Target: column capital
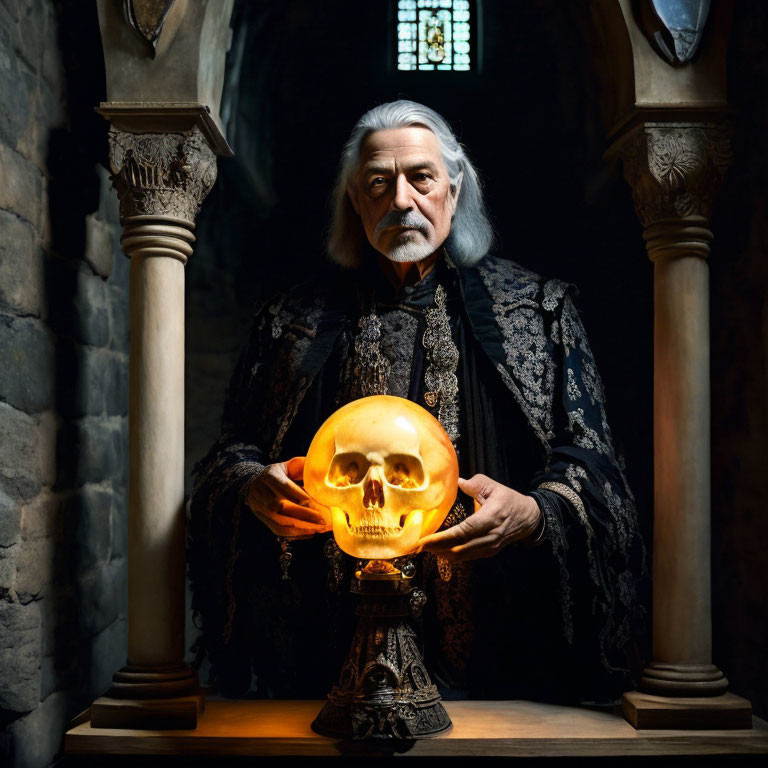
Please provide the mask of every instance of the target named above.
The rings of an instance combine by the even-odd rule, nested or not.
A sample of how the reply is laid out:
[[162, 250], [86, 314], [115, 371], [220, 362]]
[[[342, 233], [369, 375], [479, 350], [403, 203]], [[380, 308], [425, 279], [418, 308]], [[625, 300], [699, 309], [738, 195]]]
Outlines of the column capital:
[[133, 133], [111, 126], [109, 133], [110, 163], [113, 174], [112, 181], [120, 201], [120, 215], [123, 226], [122, 246], [126, 255], [169, 256], [185, 263], [192, 250], [194, 223], [201, 205], [213, 186], [217, 174], [216, 155], [197, 126], [185, 132], [149, 133]]
[[624, 176], [632, 190], [636, 211], [644, 227], [672, 220], [691, 219], [707, 220], [710, 216], [714, 199], [722, 179], [731, 162], [730, 129], [726, 121], [712, 122], [644, 122], [636, 126], [618, 141], [616, 149], [623, 162]]
[[217, 175], [216, 156], [197, 126], [184, 133], [133, 133], [111, 126], [109, 134], [110, 162], [113, 174], [113, 183], [120, 200], [120, 214], [122, 219], [138, 216], [167, 216], [193, 223], [203, 201], [214, 184]]

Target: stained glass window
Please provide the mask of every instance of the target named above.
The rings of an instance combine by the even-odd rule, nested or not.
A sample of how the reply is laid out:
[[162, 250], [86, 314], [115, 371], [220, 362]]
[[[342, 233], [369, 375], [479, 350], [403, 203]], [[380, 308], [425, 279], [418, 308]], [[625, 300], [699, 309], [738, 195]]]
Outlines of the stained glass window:
[[466, 71], [471, 69], [470, 0], [398, 0], [397, 45], [398, 70], [441, 70]]

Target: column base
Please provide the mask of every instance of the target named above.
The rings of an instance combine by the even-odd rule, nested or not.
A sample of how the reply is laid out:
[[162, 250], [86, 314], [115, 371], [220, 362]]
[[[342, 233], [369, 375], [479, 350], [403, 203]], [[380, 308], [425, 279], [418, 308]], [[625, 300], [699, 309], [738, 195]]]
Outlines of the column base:
[[679, 697], [661, 696], [633, 691], [624, 694], [622, 701], [622, 711], [625, 718], [635, 729], [674, 729], [687, 730], [698, 729], [717, 730], [752, 729], [752, 709], [749, 701], [731, 693], [727, 693], [717, 696], [695, 697]]
[[113, 675], [113, 685], [106, 695], [96, 700], [91, 707], [91, 726], [95, 728], [168, 729], [196, 729], [198, 719], [204, 710], [205, 700], [200, 690], [195, 672], [185, 664], [165, 667], [140, 667], [128, 665]]
[[683, 697], [698, 697], [719, 696], [726, 693], [728, 688], [728, 680], [718, 668], [711, 664], [651, 662], [644, 668], [640, 682], [640, 689], [649, 694], [660, 696]]

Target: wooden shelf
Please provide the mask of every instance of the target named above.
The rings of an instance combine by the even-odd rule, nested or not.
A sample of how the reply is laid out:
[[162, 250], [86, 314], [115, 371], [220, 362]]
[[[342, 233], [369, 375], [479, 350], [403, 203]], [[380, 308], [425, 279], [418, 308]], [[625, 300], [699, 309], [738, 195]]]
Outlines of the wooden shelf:
[[[436, 738], [414, 742], [402, 752], [407, 756], [609, 756], [626, 755], [649, 756], [748, 754], [768, 753], [768, 724], [754, 717], [752, 730], [635, 730], [619, 713], [518, 701], [456, 701], [443, 703], [453, 722], [453, 731]], [[81, 722], [66, 733], [65, 752], [72, 754], [168, 755], [209, 756], [327, 756], [384, 753], [382, 749], [366, 743], [337, 741], [311, 732], [310, 724], [322, 706], [321, 701], [233, 701], [209, 700], [195, 731], [124, 730], [92, 728], [89, 721]]]

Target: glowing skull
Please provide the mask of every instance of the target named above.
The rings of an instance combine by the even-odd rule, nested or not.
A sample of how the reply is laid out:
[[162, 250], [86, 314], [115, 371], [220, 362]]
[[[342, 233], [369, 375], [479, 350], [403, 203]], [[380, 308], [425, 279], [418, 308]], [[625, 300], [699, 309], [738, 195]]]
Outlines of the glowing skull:
[[309, 494], [332, 511], [334, 537], [341, 549], [354, 557], [365, 559], [387, 559], [407, 554], [421, 537], [437, 530], [453, 504], [457, 492], [458, 464], [453, 446], [439, 422], [422, 407], [404, 398], [379, 395], [356, 400], [338, 410], [321, 426], [310, 445], [304, 469], [304, 485]]

